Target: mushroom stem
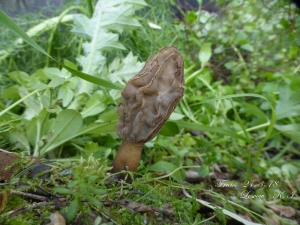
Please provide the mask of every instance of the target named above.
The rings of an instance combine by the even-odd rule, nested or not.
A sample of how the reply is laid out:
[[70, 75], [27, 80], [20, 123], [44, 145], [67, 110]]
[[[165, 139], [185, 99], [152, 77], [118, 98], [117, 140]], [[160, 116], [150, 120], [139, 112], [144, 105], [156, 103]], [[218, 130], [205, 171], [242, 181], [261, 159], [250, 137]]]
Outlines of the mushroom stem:
[[138, 167], [141, 156], [142, 148], [143, 150], [144, 143], [130, 142], [126, 140], [123, 139], [120, 147], [116, 155], [114, 160], [111, 165], [114, 168], [110, 171], [114, 173], [119, 172], [123, 170], [129, 171], [136, 172]]

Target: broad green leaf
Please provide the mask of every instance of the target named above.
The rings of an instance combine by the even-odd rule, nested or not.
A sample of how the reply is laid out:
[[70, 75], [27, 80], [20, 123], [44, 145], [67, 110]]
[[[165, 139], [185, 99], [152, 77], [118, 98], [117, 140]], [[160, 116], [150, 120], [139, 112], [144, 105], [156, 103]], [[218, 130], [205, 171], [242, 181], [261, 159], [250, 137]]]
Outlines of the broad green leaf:
[[114, 108], [110, 108], [110, 109], [105, 111], [99, 115], [99, 119], [95, 122], [107, 122], [116, 121], [118, 119], [117, 108], [118, 107], [112, 107]]
[[58, 99], [62, 99], [63, 101], [63, 107], [65, 107], [69, 105], [72, 100], [74, 96], [74, 94], [72, 90], [66, 85], [62, 85], [59, 89], [58, 95]]
[[59, 143], [63, 143], [67, 141], [71, 137], [77, 134], [82, 126], [83, 120], [81, 116], [77, 111], [71, 109], [68, 109], [61, 111], [58, 115], [55, 122], [52, 138], [48, 141], [47, 145], [40, 151], [42, 155], [51, 150]]
[[[26, 106], [25, 110], [23, 113], [23, 117], [27, 119], [27, 120], [31, 120], [31, 119], [39, 114], [43, 107], [42, 106], [41, 102], [33, 95], [31, 95], [31, 96], [27, 98], [23, 101]], [[19, 94], [21, 98], [22, 98], [29, 95], [30, 94], [27, 89], [23, 86], [21, 87], [19, 87]]]
[[284, 164], [281, 168], [283, 175], [285, 175], [287, 177], [294, 176], [298, 174], [299, 174], [299, 168], [289, 163], [290, 164]]
[[16, 82], [17, 84], [21, 85], [25, 85], [28, 81], [30, 77], [27, 73], [20, 71], [16, 71], [8, 73], [8, 75], [11, 79], [12, 80]]
[[113, 100], [107, 92], [100, 90], [99, 90], [95, 92], [94, 93], [90, 98], [86, 104], [82, 112], [81, 113], [83, 117], [84, 118], [90, 116], [96, 115], [100, 113], [106, 109], [107, 105], [109, 102], [113, 102]]
[[[177, 166], [172, 163], [163, 161], [161, 161], [154, 164], [147, 169], [150, 171], [163, 172], [167, 172], [165, 173], [169, 174], [171, 173], [178, 168]], [[176, 181], [180, 182], [184, 180], [185, 176], [182, 171], [177, 171], [170, 176], [176, 180]]]
[[179, 129], [177, 124], [174, 122], [168, 121], [162, 128], [160, 132], [161, 135], [168, 136], [174, 136], [179, 133]]
[[293, 140], [299, 144], [300, 144], [300, 124], [293, 124], [281, 125], [275, 124], [274, 127], [276, 129], [286, 136], [292, 138]]
[[300, 93], [299, 89], [294, 90], [289, 86], [284, 86], [280, 88], [280, 95], [279, 100], [277, 104], [275, 109], [276, 111], [277, 117], [276, 119], [278, 120], [291, 117], [298, 116], [300, 115], [300, 101], [299, 97]]
[[[33, 118], [32, 119], [28, 124], [28, 125], [26, 129], [26, 135], [28, 140], [32, 146], [35, 146], [35, 148], [38, 149], [39, 142], [41, 139], [43, 135], [42, 131], [43, 127], [43, 125], [45, 122], [47, 118], [48, 114], [45, 108], [39, 113], [39, 115]], [[38, 156], [38, 152], [36, 152], [37, 150], [35, 152], [34, 151], [34, 156]]]
[[99, 176], [97, 175], [89, 175], [87, 178], [88, 183], [95, 183], [98, 178], [99, 180]]
[[91, 134], [95, 133], [97, 134], [104, 133], [115, 132], [115, 121], [111, 122], [107, 122], [91, 124], [83, 129], [82, 128], [81, 133], [87, 134]]
[[58, 77], [60, 77], [60, 70], [58, 68], [54, 68], [51, 67], [43, 69], [44, 74], [50, 79], [52, 80]]
[[73, 77], [69, 79], [67, 83], [68, 87], [72, 88], [70, 89], [75, 89], [77, 87], [78, 83], [78, 78], [77, 77]]
[[24, 134], [16, 129], [14, 129], [9, 131], [9, 137], [11, 142], [14, 143], [14, 148], [17, 149], [26, 150], [29, 155], [30, 153], [30, 146], [28, 141]]
[[173, 120], [174, 121], [183, 119], [185, 116], [185, 115], [178, 113], [174, 112], [170, 115], [169, 120]]
[[78, 199], [74, 199], [67, 208], [66, 213], [68, 223], [69, 222], [74, 219], [77, 214], [79, 208], [79, 204], [77, 200]]
[[60, 77], [55, 77], [55, 78], [51, 80], [51, 81], [48, 85], [49, 87], [54, 88], [58, 86], [63, 84], [63, 82], [64, 84], [66, 80], [64, 79], [66, 78]]
[[18, 85], [14, 85], [12, 86], [11, 86], [4, 90], [2, 94], [2, 98], [11, 98], [11, 99], [15, 98], [19, 98], [19, 92], [18, 94], [19, 87]]
[[201, 64], [202, 69], [209, 60], [212, 54], [211, 45], [211, 43], [206, 43], [201, 46], [201, 49], [198, 56], [201, 63]]
[[254, 47], [252, 45], [248, 44], [244, 44], [240, 46], [242, 47], [241, 48], [250, 52], [253, 52], [254, 51]]
[[199, 176], [204, 177], [208, 175], [209, 173], [209, 166], [205, 164], [203, 164], [203, 166], [202, 164], [198, 170], [198, 172]]

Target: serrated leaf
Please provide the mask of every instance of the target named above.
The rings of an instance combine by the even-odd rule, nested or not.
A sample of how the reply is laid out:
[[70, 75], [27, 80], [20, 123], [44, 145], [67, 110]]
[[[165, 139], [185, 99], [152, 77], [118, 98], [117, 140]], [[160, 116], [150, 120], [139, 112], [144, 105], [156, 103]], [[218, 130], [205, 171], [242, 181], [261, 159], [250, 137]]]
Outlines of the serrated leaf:
[[137, 57], [133, 56], [133, 52], [129, 52], [129, 54], [123, 59], [115, 58], [113, 62], [109, 65], [109, 69], [106, 74], [106, 77], [112, 81], [113, 83], [118, 82], [124, 85], [128, 82], [129, 78], [130, 79], [141, 70], [144, 64], [145, 63], [138, 62]]

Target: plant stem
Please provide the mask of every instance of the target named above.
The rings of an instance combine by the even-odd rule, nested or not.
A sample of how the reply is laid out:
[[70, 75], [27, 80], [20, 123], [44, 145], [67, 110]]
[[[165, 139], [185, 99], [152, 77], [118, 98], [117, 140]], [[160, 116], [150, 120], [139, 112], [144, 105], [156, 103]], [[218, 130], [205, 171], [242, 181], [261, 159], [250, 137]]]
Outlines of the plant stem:
[[129, 142], [130, 141], [124, 140], [123, 140], [121, 145], [111, 166], [113, 166], [112, 172], [117, 173], [115, 172], [119, 172], [123, 170], [129, 171], [136, 172], [140, 161], [142, 149], [144, 145], [144, 143]]

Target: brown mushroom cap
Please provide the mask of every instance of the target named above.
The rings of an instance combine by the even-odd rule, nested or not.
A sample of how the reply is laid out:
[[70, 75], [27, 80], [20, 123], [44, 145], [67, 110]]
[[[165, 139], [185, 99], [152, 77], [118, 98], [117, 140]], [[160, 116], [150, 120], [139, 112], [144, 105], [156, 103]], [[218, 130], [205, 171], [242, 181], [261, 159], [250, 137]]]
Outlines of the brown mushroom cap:
[[121, 104], [118, 109], [119, 120], [116, 125], [116, 133], [123, 139], [132, 142], [144, 143], [154, 138], [165, 123], [183, 96], [184, 90], [182, 87], [184, 84], [183, 59], [176, 47], [164, 47], [156, 54], [150, 57], [141, 71], [137, 75], [130, 79], [121, 94]]

